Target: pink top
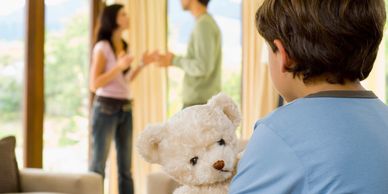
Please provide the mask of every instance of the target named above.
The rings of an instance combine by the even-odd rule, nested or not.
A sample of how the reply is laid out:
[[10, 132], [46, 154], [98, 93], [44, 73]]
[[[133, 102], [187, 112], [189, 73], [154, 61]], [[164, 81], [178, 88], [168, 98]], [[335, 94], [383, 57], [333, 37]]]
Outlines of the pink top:
[[[129, 83], [126, 81], [125, 76], [123, 73], [119, 73], [115, 78], [106, 85], [97, 89], [96, 94], [98, 96], [108, 97], [112, 98], [121, 99], [129, 99]], [[106, 62], [104, 72], [108, 71], [117, 65], [117, 61], [114, 53], [108, 41], [100, 41], [94, 46], [93, 53], [94, 54], [98, 52], [102, 52], [104, 54]]]

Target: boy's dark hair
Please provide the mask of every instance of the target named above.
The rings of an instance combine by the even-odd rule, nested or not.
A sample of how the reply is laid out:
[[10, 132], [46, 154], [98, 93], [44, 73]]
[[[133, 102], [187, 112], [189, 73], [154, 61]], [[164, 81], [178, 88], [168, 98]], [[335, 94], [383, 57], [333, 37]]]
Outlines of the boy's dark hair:
[[256, 23], [259, 33], [264, 37], [275, 53], [277, 49], [273, 42], [276, 38], [282, 42], [289, 57], [294, 63], [293, 67], [287, 70], [297, 76], [302, 77], [305, 83], [319, 77], [324, 76], [329, 83], [336, 84], [343, 84], [347, 81], [363, 80], [367, 78], [372, 68], [377, 55], [379, 45], [382, 39], [386, 17], [384, 0], [274, 0], [265, 0], [263, 4], [258, 10], [256, 14]]
[[201, 4], [207, 7], [209, 2], [211, 1], [209, 0], [198, 0]]

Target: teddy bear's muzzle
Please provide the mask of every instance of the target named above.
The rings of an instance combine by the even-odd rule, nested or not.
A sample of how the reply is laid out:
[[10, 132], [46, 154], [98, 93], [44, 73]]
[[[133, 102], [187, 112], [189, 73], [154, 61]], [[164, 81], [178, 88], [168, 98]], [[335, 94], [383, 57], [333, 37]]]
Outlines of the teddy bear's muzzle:
[[215, 168], [217, 170], [222, 171], [225, 165], [225, 162], [222, 160], [220, 160], [218, 161], [213, 164], [213, 168]]

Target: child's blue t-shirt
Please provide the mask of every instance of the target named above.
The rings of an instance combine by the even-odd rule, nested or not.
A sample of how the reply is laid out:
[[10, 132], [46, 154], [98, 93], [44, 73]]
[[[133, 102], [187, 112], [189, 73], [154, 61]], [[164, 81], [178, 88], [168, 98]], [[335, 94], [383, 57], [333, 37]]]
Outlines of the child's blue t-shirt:
[[315, 94], [295, 101], [278, 109], [262, 120], [256, 123], [255, 130], [244, 154], [238, 166], [238, 171], [231, 184], [229, 194], [388, 194], [388, 107], [382, 102], [370, 91], [330, 91]]

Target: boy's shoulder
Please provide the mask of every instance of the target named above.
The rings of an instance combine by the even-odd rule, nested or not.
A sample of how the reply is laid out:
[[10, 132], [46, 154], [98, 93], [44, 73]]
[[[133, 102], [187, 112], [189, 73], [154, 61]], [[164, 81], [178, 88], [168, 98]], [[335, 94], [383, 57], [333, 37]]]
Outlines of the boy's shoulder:
[[377, 115], [388, 115], [388, 106], [377, 98], [345, 98], [328, 96], [326, 97], [307, 97], [298, 99], [290, 103], [278, 108], [255, 124], [255, 128], [261, 124], [271, 129], [282, 133], [291, 129], [295, 131], [304, 131], [313, 128], [317, 129], [321, 127], [336, 127], [338, 123], [344, 122], [349, 120], [353, 120], [353, 124], [360, 122], [365, 122], [365, 118], [364, 114], [374, 115], [378, 117]]
[[301, 112], [302, 114], [306, 108], [305, 107], [303, 99], [299, 99], [294, 101], [280, 107], [279, 107], [263, 118], [257, 121], [254, 128], [261, 124], [265, 125], [270, 126], [277, 123], [283, 123], [288, 121], [289, 120], [294, 120], [296, 116], [297, 115], [301, 116]]

